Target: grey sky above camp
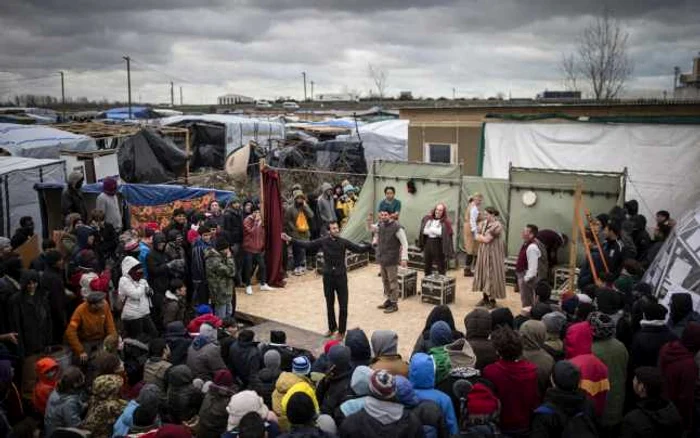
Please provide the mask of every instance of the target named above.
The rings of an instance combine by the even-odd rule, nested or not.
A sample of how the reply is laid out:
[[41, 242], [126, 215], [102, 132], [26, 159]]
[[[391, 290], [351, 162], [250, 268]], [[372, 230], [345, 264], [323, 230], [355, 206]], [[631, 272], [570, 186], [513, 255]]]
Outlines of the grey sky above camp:
[[57, 71], [65, 70], [68, 95], [111, 100], [125, 98], [125, 66], [121, 56], [133, 56], [134, 101], [169, 102], [169, 81], [183, 87], [186, 103], [214, 103], [216, 96], [231, 92], [262, 98], [303, 95], [301, 72], [305, 70], [315, 83], [315, 94], [356, 90], [366, 94], [373, 87], [366, 71], [369, 61], [388, 72], [388, 94], [396, 95], [400, 90], [411, 90], [415, 96], [451, 97], [453, 86], [460, 97], [489, 97], [499, 92], [516, 97], [532, 97], [541, 90], [562, 88], [559, 63], [562, 53], [573, 51], [578, 34], [593, 17], [608, 7], [630, 31], [630, 53], [635, 65], [634, 77], [628, 86], [628, 95], [657, 96], [671, 88], [674, 65], [689, 71], [693, 56], [700, 50], [700, 1], [672, 1], [596, 0], [585, 2], [546, 0], [381, 1], [299, 0], [205, 0], [196, 2], [181, 0], [127, 0], [111, 2], [81, 0], [5, 0], [0, 18], [0, 89], [0, 100], [14, 93], [60, 94]]

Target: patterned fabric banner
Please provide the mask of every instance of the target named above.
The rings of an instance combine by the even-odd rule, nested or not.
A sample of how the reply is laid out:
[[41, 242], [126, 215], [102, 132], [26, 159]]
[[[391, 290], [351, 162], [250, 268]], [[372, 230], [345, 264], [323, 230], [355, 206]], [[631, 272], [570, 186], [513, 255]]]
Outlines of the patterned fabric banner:
[[160, 231], [170, 223], [174, 210], [181, 208], [185, 210], [206, 211], [209, 205], [215, 198], [214, 191], [201, 197], [190, 199], [178, 200], [168, 204], [149, 206], [129, 206], [131, 221], [131, 227], [134, 229], [139, 229], [149, 223], [153, 223], [157, 224]]

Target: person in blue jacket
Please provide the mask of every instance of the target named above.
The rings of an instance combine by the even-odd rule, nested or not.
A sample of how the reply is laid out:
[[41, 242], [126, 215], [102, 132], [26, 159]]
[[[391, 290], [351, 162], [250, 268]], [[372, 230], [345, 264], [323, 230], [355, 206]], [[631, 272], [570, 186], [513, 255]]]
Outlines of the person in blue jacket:
[[419, 400], [430, 400], [438, 404], [443, 413], [448, 428], [451, 435], [457, 435], [459, 430], [454, 407], [450, 397], [441, 391], [435, 388], [435, 364], [432, 356], [424, 353], [416, 353], [411, 359], [409, 366], [409, 380], [414, 386], [415, 393]]

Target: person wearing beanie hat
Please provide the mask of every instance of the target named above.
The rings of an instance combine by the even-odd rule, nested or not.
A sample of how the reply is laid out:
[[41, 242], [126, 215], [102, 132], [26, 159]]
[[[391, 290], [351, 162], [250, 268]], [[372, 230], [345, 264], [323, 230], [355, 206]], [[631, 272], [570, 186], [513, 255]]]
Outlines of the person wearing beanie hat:
[[452, 331], [447, 323], [443, 321], [437, 321], [431, 326], [430, 331], [430, 348], [442, 346], [449, 344], [453, 341]]
[[83, 221], [87, 221], [87, 210], [85, 200], [82, 191], [84, 177], [82, 172], [77, 170], [72, 172], [67, 176], [66, 186], [63, 191], [61, 197], [61, 212], [64, 217], [72, 213], [78, 213]]
[[158, 411], [161, 403], [161, 398], [166, 395], [159, 389], [157, 385], [146, 383], [141, 389], [137, 399], [129, 401], [123, 411], [114, 424], [113, 429], [113, 436], [125, 436], [137, 429], [131, 429], [136, 425], [135, 413], [138, 407], [144, 407]]
[[[369, 380], [373, 370], [366, 366], [360, 365], [354, 369], [351, 380], [350, 385], [354, 398], [351, 398], [342, 403], [339, 410], [343, 417], [346, 417], [362, 410], [366, 400], [370, 395]], [[341, 423], [342, 418], [336, 417]]]
[[95, 209], [103, 211], [105, 215], [105, 222], [106, 222], [112, 225], [117, 233], [121, 231], [123, 225], [123, 221], [120, 206], [120, 202], [117, 195], [118, 187], [117, 179], [108, 176], [103, 182], [103, 192], [97, 197]]
[[340, 427], [338, 435], [341, 438], [362, 437], [369, 438], [392, 437], [412, 437], [425, 436], [420, 419], [396, 400], [396, 383], [394, 377], [385, 370], [377, 370], [372, 372], [369, 379], [369, 392], [370, 396], [365, 399], [365, 404], [361, 410], [346, 417]]
[[227, 426], [227, 430], [231, 430], [237, 427], [242, 417], [249, 412], [256, 412], [263, 419], [267, 421], [276, 422], [276, 416], [268, 408], [264, 403], [261, 397], [251, 390], [246, 390], [234, 394], [230, 399], [226, 409], [228, 415]]
[[645, 366], [634, 369], [633, 389], [639, 400], [635, 409], [625, 415], [621, 428], [622, 436], [628, 438], [648, 438], [682, 436], [683, 432], [683, 420], [675, 405], [663, 397], [664, 378], [658, 367], [649, 367]]
[[532, 306], [530, 311], [530, 315], [533, 320], [541, 321], [544, 316], [549, 313], [553, 311], [551, 305], [539, 302]]
[[543, 316], [542, 321], [546, 329], [546, 339], [543, 348], [557, 361], [564, 359], [564, 346], [562, 338], [562, 332], [567, 322], [566, 317], [564, 314], [558, 311], [554, 311]]
[[602, 426], [612, 432], [619, 431], [619, 425], [622, 421], [624, 408], [629, 356], [627, 349], [615, 336], [615, 322], [609, 315], [601, 312], [592, 312], [588, 318], [592, 327], [594, 340], [592, 347], [592, 353], [607, 366], [610, 385], [610, 390], [608, 394], [604, 415], [599, 421]]
[[374, 354], [370, 366], [373, 370], [380, 369], [384, 369], [396, 376], [400, 375], [408, 378], [408, 364], [398, 352], [398, 335], [393, 330], [375, 330], [371, 336], [371, 346]]
[[579, 304], [579, 299], [577, 295], [574, 295], [566, 299], [562, 299], [562, 302], [561, 306], [562, 310], [566, 315], [568, 320], [573, 320], [576, 312], [576, 310]]
[[250, 380], [263, 366], [263, 361], [261, 351], [258, 344], [254, 339], [255, 335], [253, 331], [248, 329], [244, 329], [239, 332], [236, 341], [230, 345], [227, 363], [232, 371], [241, 382], [244, 387], [248, 387]]
[[340, 340], [332, 338], [324, 342], [323, 347], [323, 351], [316, 360], [312, 363], [312, 372], [316, 372], [324, 374], [328, 372], [332, 365], [328, 357], [328, 354], [331, 348], [335, 345], [341, 344]]
[[75, 309], [66, 329], [65, 333], [65, 337], [75, 357], [83, 364], [87, 363], [89, 355], [100, 348], [105, 338], [110, 335], [117, 335], [112, 313], [106, 300], [104, 294], [98, 292], [90, 295], [89, 300], [82, 303]]
[[[455, 410], [451, 398], [446, 394], [436, 388], [436, 364], [432, 356], [422, 353], [418, 353], [412, 356], [409, 366], [409, 380], [413, 384], [416, 395], [421, 401], [425, 400], [429, 400], [437, 403], [441, 410], [451, 435], [456, 435], [459, 431]], [[372, 379], [370, 386], [372, 389]]]
[[235, 314], [235, 295], [234, 291], [235, 281], [236, 267], [230, 250], [228, 241], [225, 238], [221, 237], [216, 239], [214, 247], [208, 247], [204, 252], [206, 276], [209, 292], [210, 299], [215, 308], [216, 316], [223, 320], [224, 319]]
[[519, 330], [523, 344], [523, 358], [534, 364], [537, 368], [538, 381], [540, 394], [544, 394], [549, 385], [549, 381], [554, 363], [554, 359], [543, 348], [546, 337], [546, 327], [541, 321], [533, 320], [528, 320], [522, 324]]
[[217, 329], [208, 324], [202, 324], [198, 335], [191, 344], [187, 353], [187, 365], [191, 370], [195, 377], [205, 380], [211, 380], [216, 372], [227, 368], [221, 356], [220, 346], [217, 341]]
[[264, 367], [250, 378], [249, 388], [253, 390], [261, 396], [267, 406], [272, 406], [272, 395], [274, 391], [276, 383], [281, 373], [281, 358], [280, 353], [276, 350], [269, 350], [264, 353], [263, 358]]
[[[477, 432], [484, 432], [493, 433], [498, 430], [498, 417], [500, 413], [500, 401], [495, 395], [492, 388], [486, 383], [482, 381], [478, 381], [473, 384], [471, 391], [468, 394], [466, 406], [466, 412], [461, 412], [459, 417], [463, 417], [461, 421], [470, 425], [464, 432], [470, 433], [473, 429]], [[468, 418], [464, 419], [465, 414], [468, 414]]]
[[[288, 430], [290, 426], [283, 409], [283, 405], [282, 401], [292, 387], [299, 383], [303, 382], [307, 384], [311, 387], [315, 386], [308, 373], [310, 370], [310, 360], [305, 356], [300, 356], [294, 359], [293, 368], [297, 368], [297, 372], [288, 372], [284, 371], [280, 373], [279, 377], [275, 383], [274, 390], [272, 394], [272, 403], [271, 407], [279, 419], [280, 430]], [[308, 370], [307, 374], [303, 373]]]
[[349, 348], [343, 345], [335, 345], [329, 350], [328, 357], [331, 364], [331, 368], [321, 381], [317, 384], [317, 396], [320, 403], [320, 409], [322, 414], [334, 415], [335, 411], [342, 403], [350, 393], [350, 383], [352, 374], [351, 359], [351, 353]]
[[223, 369], [215, 372], [213, 381], [205, 383], [202, 389], [205, 394], [200, 410], [199, 409], [198, 437], [205, 438], [219, 438], [227, 429], [227, 422], [228, 416], [227, 407], [231, 398], [238, 390], [231, 373], [228, 369]]
[[[305, 194], [299, 189], [293, 191], [289, 206], [286, 208], [284, 218], [284, 232], [295, 240], [308, 242], [310, 239], [310, 224], [314, 217], [314, 213], [308, 205]], [[303, 275], [305, 268], [305, 249], [299, 245], [292, 245], [294, 268], [294, 275]]]
[[670, 329], [666, 322], [667, 309], [662, 305], [655, 302], [649, 302], [643, 309], [643, 317], [640, 323], [640, 330], [634, 334], [630, 351], [630, 369], [635, 369], [642, 366], [657, 366], [660, 350], [666, 343], [679, 339]]
[[311, 364], [309, 360], [306, 356], [299, 356], [294, 359], [292, 365], [292, 372], [297, 375], [302, 376], [306, 376], [310, 375], [311, 371]]
[[530, 436], [539, 437], [598, 436], [592, 403], [588, 400], [583, 392], [579, 389], [580, 379], [580, 374], [577, 368], [571, 362], [564, 360], [556, 363], [553, 369], [551, 380], [553, 387], [546, 391], [543, 404], [534, 411]]

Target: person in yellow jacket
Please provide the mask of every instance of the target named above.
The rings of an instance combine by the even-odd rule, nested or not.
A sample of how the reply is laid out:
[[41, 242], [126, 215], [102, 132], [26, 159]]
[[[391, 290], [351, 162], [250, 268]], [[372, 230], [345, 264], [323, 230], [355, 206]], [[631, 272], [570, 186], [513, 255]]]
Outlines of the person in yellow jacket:
[[[310, 238], [310, 225], [314, 215], [307, 202], [306, 197], [300, 189], [293, 192], [293, 203], [286, 209], [284, 219], [284, 232], [297, 240], [308, 241]], [[303, 275], [304, 271], [305, 259], [305, 252], [304, 248], [293, 246], [294, 275]]]

